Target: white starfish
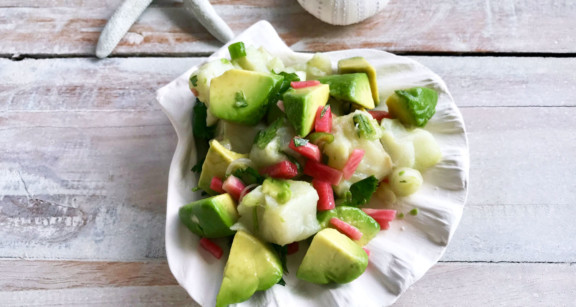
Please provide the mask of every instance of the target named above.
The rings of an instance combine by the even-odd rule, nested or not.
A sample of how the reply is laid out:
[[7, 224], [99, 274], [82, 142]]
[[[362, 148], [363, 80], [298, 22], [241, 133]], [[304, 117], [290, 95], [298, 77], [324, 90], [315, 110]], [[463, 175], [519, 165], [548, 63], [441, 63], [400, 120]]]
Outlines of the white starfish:
[[[150, 4], [153, 0], [125, 0], [108, 21], [101, 33], [96, 49], [96, 56], [99, 58], [105, 58], [110, 54], [133, 24]], [[183, 0], [186, 7], [205, 28], [216, 38], [221, 42], [226, 43], [234, 37], [234, 33], [222, 18], [217, 14], [208, 0]]]

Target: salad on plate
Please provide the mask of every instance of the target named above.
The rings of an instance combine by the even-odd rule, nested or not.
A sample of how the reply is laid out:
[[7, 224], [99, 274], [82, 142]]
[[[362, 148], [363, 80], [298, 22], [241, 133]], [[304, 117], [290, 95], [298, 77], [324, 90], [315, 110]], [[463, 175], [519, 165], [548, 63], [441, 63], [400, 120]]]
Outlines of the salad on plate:
[[379, 92], [377, 70], [362, 56], [347, 57], [334, 62], [321, 52], [304, 62], [287, 63], [261, 47], [237, 42], [228, 46], [229, 56], [211, 60], [198, 68], [189, 76], [189, 86], [196, 99], [192, 114], [192, 125], [197, 161], [191, 171], [198, 173], [198, 185], [193, 189], [203, 194], [201, 198], [181, 206], [178, 212], [181, 223], [199, 238], [199, 245], [219, 260], [229, 248], [221, 282], [216, 299], [216, 307], [247, 301], [255, 292], [285, 285], [286, 261], [295, 253], [303, 254], [294, 273], [298, 279], [314, 284], [347, 284], [359, 278], [366, 270], [370, 261], [370, 241], [382, 232], [387, 231], [396, 220], [419, 214], [417, 209], [402, 205], [402, 199], [418, 192], [424, 181], [423, 174], [442, 159], [442, 150], [432, 133], [424, 129], [437, 110], [438, 92], [432, 88], [421, 86], [397, 89], [384, 100]]

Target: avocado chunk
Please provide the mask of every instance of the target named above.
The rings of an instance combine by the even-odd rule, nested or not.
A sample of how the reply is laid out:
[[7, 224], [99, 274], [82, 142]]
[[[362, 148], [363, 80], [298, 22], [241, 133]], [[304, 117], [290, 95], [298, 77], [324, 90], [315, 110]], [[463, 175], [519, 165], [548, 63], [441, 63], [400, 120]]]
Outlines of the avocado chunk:
[[329, 84], [330, 88], [330, 95], [337, 99], [351, 102], [368, 109], [373, 109], [375, 106], [368, 77], [366, 73], [353, 73], [351, 74], [340, 74], [327, 76], [318, 78], [321, 83]]
[[250, 298], [256, 291], [265, 290], [276, 284], [282, 277], [283, 272], [281, 261], [275, 252], [267, 245], [257, 238], [241, 230], [239, 230], [235, 235], [228, 260], [224, 269], [224, 276], [216, 301], [216, 306], [219, 307], [242, 302]]
[[277, 75], [266, 73], [235, 69], [232, 69], [227, 71], [220, 76], [212, 79], [210, 86], [210, 98], [209, 111], [218, 118], [245, 125], [254, 125], [258, 123], [266, 113], [269, 101], [275, 94], [278, 90], [283, 77]]
[[398, 90], [392, 95], [386, 101], [390, 114], [394, 117], [398, 118], [405, 126], [412, 127], [414, 126], [421, 127], [425, 126], [428, 121], [435, 113], [438, 97], [438, 93], [432, 89], [420, 87], [417, 87], [404, 90]]
[[283, 99], [285, 111], [288, 120], [295, 130], [296, 134], [302, 137], [304, 137], [312, 131], [318, 107], [325, 106], [328, 100], [330, 89], [328, 85], [324, 84], [320, 84], [320, 85], [298, 89], [291, 88], [283, 95]]
[[374, 68], [365, 58], [361, 57], [353, 57], [351, 58], [343, 59], [338, 62], [338, 74], [361, 73], [366, 73], [368, 77], [372, 94], [373, 99], [376, 105], [380, 103], [376, 72]]
[[336, 283], [347, 283], [352, 281], [361, 275], [366, 270], [368, 263], [368, 255], [361, 247], [345, 235], [332, 228], [326, 228], [316, 234], [311, 243], [297, 272], [297, 277], [303, 280], [319, 284]]
[[240, 154], [227, 149], [221, 143], [214, 139], [210, 141], [210, 147], [209, 149], [202, 167], [202, 171], [198, 183], [198, 187], [211, 195], [219, 194], [211, 189], [210, 186], [211, 181], [214, 176], [223, 179], [226, 174], [226, 170], [231, 162], [237, 159], [243, 158], [247, 158], [248, 154]]
[[235, 202], [228, 193], [223, 194], [195, 201], [184, 206], [179, 209], [179, 217], [183, 224], [192, 232], [202, 237], [211, 238], [215, 238], [228, 236], [235, 233], [230, 228], [238, 219], [238, 215]]
[[326, 228], [330, 226], [330, 219], [335, 217], [357, 228], [363, 233], [361, 240], [355, 241], [354, 242], [361, 246], [365, 245], [379, 233], [380, 227], [378, 223], [371, 217], [358, 208], [347, 206], [340, 206], [331, 210], [318, 213], [317, 218], [322, 228]]

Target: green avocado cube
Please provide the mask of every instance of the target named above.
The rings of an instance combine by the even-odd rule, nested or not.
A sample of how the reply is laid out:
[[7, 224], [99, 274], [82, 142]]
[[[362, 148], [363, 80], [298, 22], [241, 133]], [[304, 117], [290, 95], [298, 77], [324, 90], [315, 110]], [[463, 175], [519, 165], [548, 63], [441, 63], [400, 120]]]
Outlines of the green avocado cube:
[[283, 77], [274, 74], [251, 71], [236, 69], [232, 69], [227, 71], [220, 76], [212, 79], [210, 86], [210, 97], [209, 110], [215, 117], [235, 123], [247, 125], [255, 125], [263, 118], [266, 113], [270, 99], [278, 92]]
[[217, 177], [223, 180], [227, 169], [231, 162], [237, 159], [243, 158], [247, 158], [248, 154], [240, 154], [232, 151], [223, 146], [221, 143], [214, 139], [209, 142], [210, 146], [204, 162], [198, 183], [198, 187], [210, 195], [217, 195], [218, 193], [210, 189], [210, 184], [213, 177]]
[[366, 270], [368, 263], [368, 255], [362, 248], [345, 235], [334, 229], [330, 228], [325, 228], [315, 235], [309, 248], [306, 253], [300, 266], [297, 272], [297, 277], [303, 280], [318, 284], [339, 283], [348, 283], [359, 277]]
[[293, 127], [297, 135], [304, 137], [312, 131], [317, 111], [319, 107], [326, 105], [329, 97], [330, 87], [325, 84], [320, 84], [320, 85], [296, 89], [291, 88], [283, 94], [283, 99], [285, 111], [288, 121]]
[[334, 217], [339, 219], [355, 227], [363, 233], [362, 237], [359, 241], [354, 240], [354, 242], [361, 246], [365, 245], [379, 233], [380, 227], [376, 221], [359, 208], [347, 206], [339, 206], [334, 209], [318, 213], [317, 218], [322, 228], [330, 227], [330, 219]]
[[233, 241], [228, 260], [224, 269], [224, 277], [217, 297], [216, 304], [217, 307], [223, 307], [228, 305], [242, 302], [249, 299], [256, 291], [265, 290], [275, 285], [282, 277], [283, 271], [281, 262], [277, 254], [265, 243], [259, 239], [241, 230], [236, 233]]
[[353, 57], [351, 58], [343, 59], [338, 62], [338, 74], [361, 73], [366, 73], [368, 77], [372, 94], [373, 99], [376, 105], [378, 105], [380, 101], [377, 80], [377, 76], [376, 71], [372, 65], [363, 57]]
[[351, 102], [368, 109], [373, 109], [375, 105], [371, 90], [369, 79], [366, 73], [354, 73], [350, 74], [345, 74], [331, 75], [318, 78], [321, 83], [329, 84], [330, 88], [330, 95], [336, 99]]
[[388, 98], [386, 102], [390, 114], [394, 117], [398, 118], [405, 126], [410, 127], [416, 126], [421, 127], [425, 126], [428, 121], [435, 113], [438, 97], [438, 93], [432, 89], [421, 87], [407, 89], [394, 91], [396, 92]]
[[211, 238], [215, 238], [228, 236], [235, 233], [230, 228], [238, 219], [238, 215], [235, 202], [228, 193], [223, 194], [195, 201], [184, 206], [179, 209], [179, 215], [180, 219], [185, 226], [194, 233], [202, 237]]

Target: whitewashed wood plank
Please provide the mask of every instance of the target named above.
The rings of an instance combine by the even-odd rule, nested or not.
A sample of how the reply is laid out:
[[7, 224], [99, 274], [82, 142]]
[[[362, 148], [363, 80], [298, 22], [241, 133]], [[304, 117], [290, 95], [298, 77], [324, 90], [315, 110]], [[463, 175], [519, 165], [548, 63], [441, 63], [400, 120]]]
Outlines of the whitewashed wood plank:
[[403, 294], [394, 306], [420, 306], [424, 307], [433, 306], [521, 306], [525, 307], [534, 306], [573, 306], [576, 295], [576, 266], [569, 264], [517, 264], [507, 263], [497, 264], [493, 263], [487, 264], [441, 263], [432, 268], [421, 280], [417, 282]]
[[32, 110], [36, 111], [55, 110], [66, 112], [81, 110], [161, 110], [155, 99], [155, 91], [171, 81], [189, 68], [206, 59], [200, 58], [129, 58], [96, 60], [83, 58], [71, 58], [69, 59], [44, 59], [40, 60], [28, 59], [16, 62], [5, 59], [0, 59], [0, 111], [7, 110]]
[[[176, 305], [181, 306], [198, 306], [181, 287], [175, 285], [165, 262], [157, 263], [114, 263], [23, 261], [0, 261], [0, 267], [11, 266], [14, 272], [18, 267], [23, 269], [21, 274], [0, 274], [0, 300], [3, 306], [68, 306], [72, 305], [119, 306], [133, 305], [154, 306]], [[439, 263], [404, 293], [394, 306], [571, 306], [575, 295], [576, 281], [573, 277], [576, 272], [576, 267], [570, 264], [516, 263]], [[72, 270], [68, 273], [62, 272], [64, 268]]]
[[515, 107], [538, 106], [576, 106], [576, 58], [526, 57], [434, 57], [419, 56], [410, 58], [420, 62], [442, 77], [447, 84], [456, 102], [459, 107], [484, 106], [490, 106], [501, 107], [506, 106]]
[[72, 261], [38, 261], [16, 260], [0, 260], [0, 291], [51, 290], [60, 289], [83, 288], [112, 287], [169, 286], [178, 285], [170, 272], [168, 265], [165, 261], [139, 262], [94, 262]]
[[[532, 52], [571, 53], [575, 51], [576, 39], [571, 30], [576, 28], [576, 2], [564, 0], [543, 4], [539, 1], [530, 0], [484, 1], [429, 0], [412, 2], [391, 1], [385, 10], [362, 23], [345, 27], [340, 27], [324, 24], [306, 12], [294, 1], [288, 2], [280, 0], [247, 1], [213, 1], [216, 10], [237, 34], [258, 20], [267, 19], [274, 25], [288, 44], [301, 51], [323, 51], [350, 48], [376, 48], [399, 52]], [[52, 1], [35, 2], [36, 1], [11, 1], [2, 7], [3, 14], [0, 18], [0, 54], [32, 54], [36, 55], [93, 54], [100, 30], [121, 0], [97, 1], [55, 1], [56, 7], [51, 5]], [[180, 2], [168, 1], [149, 8], [121, 42], [114, 54], [184, 54], [213, 52], [220, 44], [214, 39], [191, 17], [184, 10]]]
[[0, 300], [3, 306], [9, 307], [24, 306], [98, 306], [106, 307], [115, 306], [144, 306], [148, 307], [157, 306], [181, 306], [200, 307], [188, 295], [184, 289], [179, 286], [148, 286], [146, 287], [127, 287], [113, 288], [109, 287], [93, 288], [60, 289], [56, 290], [43, 290], [8, 292], [0, 292]]
[[[117, 58], [98, 61], [89, 59], [73, 58], [74, 59], [25, 60], [16, 62], [0, 58], [0, 102], [0, 110], [106, 110], [129, 109], [139, 110], [160, 109], [154, 99], [156, 89], [169, 82], [190, 67], [204, 61], [204, 58]], [[561, 58], [477, 57], [436, 57], [414, 56], [413, 59], [422, 63], [445, 79], [459, 107], [499, 106], [576, 106], [576, 98], [570, 94], [576, 92], [576, 58]]]

